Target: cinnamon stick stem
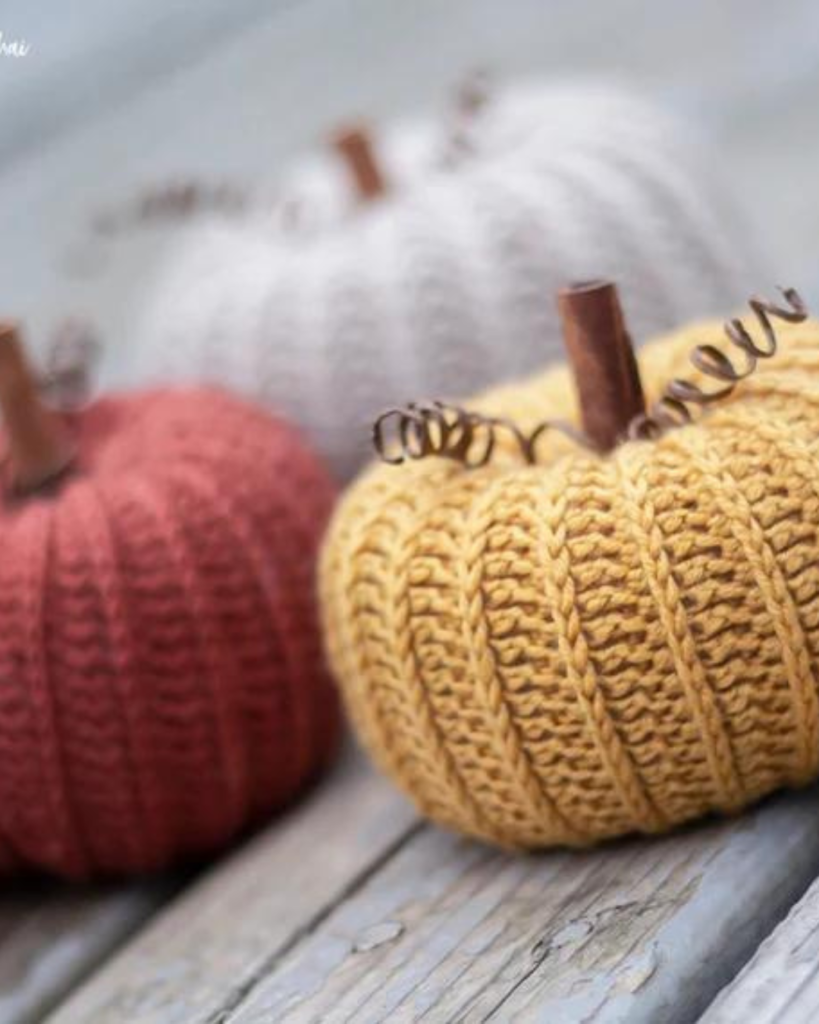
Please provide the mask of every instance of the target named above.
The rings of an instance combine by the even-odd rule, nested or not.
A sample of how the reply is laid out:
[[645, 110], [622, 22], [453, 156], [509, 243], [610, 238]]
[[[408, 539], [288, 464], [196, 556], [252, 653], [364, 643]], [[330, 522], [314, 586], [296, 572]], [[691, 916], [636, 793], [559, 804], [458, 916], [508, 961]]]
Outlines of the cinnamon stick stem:
[[573, 372], [578, 395], [583, 429], [593, 444], [605, 453], [611, 451], [625, 436], [630, 421], [645, 410], [645, 402], [636, 359], [630, 337], [627, 332], [616, 286], [608, 281], [591, 281], [572, 285], [558, 293], [558, 304], [563, 326], [564, 342]]
[[46, 487], [65, 471], [72, 459], [72, 450], [56, 416], [42, 402], [34, 373], [27, 361], [17, 325], [7, 322], [0, 322], [0, 411], [4, 420], [10, 478], [8, 482], [14, 494], [20, 496], [31, 494]]
[[383, 195], [387, 190], [386, 182], [377, 160], [370, 135], [366, 129], [359, 126], [343, 129], [334, 136], [333, 143], [336, 149], [343, 157], [351, 174], [359, 196], [362, 201], [369, 202]]

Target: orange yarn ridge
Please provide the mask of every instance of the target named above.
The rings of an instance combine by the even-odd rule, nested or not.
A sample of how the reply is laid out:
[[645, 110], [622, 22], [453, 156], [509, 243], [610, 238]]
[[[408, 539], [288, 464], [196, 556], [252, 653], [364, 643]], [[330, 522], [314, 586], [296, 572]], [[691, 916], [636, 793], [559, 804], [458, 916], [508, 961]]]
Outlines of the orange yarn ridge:
[[[512, 848], [585, 843], [631, 832], [658, 832], [712, 811], [733, 812], [781, 786], [802, 784], [819, 774], [819, 323], [777, 326], [782, 349], [720, 404], [658, 439], [629, 441], [604, 458], [583, 449], [558, 432], [543, 435], [536, 465], [525, 465], [512, 439], [501, 439], [491, 464], [472, 470], [444, 458], [372, 468], [350, 489], [335, 516], [322, 555], [321, 586], [328, 650], [354, 722], [376, 760], [430, 817], [450, 827]], [[487, 415], [511, 418], [525, 432], [547, 417], [579, 422], [569, 372], [560, 366], [530, 380], [489, 392], [468, 405]], [[691, 376], [688, 356], [699, 341], [726, 348], [721, 324], [699, 324], [647, 346], [639, 355], [649, 402], [678, 374]]]

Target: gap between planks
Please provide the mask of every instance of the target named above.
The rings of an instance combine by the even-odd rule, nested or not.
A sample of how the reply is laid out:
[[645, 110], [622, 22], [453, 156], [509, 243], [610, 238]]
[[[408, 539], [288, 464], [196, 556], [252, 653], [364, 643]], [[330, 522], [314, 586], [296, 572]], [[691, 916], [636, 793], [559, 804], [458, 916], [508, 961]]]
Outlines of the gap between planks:
[[574, 1024], [578, 1021], [680, 1024], [694, 1020], [724, 983], [734, 975], [815, 874], [819, 860], [818, 795], [785, 795], [741, 818], [692, 829], [661, 840], [632, 840], [583, 853], [559, 852], [528, 857], [503, 855], [432, 829], [416, 834], [388, 863], [275, 966], [237, 1009], [221, 1018], [230, 1024], [268, 1024], [282, 1021], [368, 1024], [383, 1021], [523, 1021]]
[[18, 884], [0, 896], [0, 1024], [34, 1024], [103, 960], [131, 933], [135, 931], [177, 887], [177, 882], [169, 878], [121, 886], [69, 886], [50, 882]]
[[276, 949], [272, 952], [253, 977], [248, 978], [244, 984], [238, 988], [231, 1000], [226, 1002], [217, 1015], [219, 1020], [227, 1019], [233, 1009], [237, 1008], [263, 978], [273, 972], [277, 963], [302, 941], [308, 937], [326, 919], [339, 903], [351, 897], [415, 835], [427, 828], [422, 821], [416, 821], [404, 831], [368, 865], [345, 885], [340, 893], [323, 906]]
[[734, 1024], [738, 1021], [751, 1021], [755, 1024], [812, 1024], [819, 1019], [819, 882], [815, 882], [786, 918], [765, 941], [740, 973], [724, 990], [702, 1017], [700, 1024]]
[[419, 824], [411, 809], [356, 756], [348, 756], [340, 769], [309, 801], [194, 885], [48, 1019], [54, 1024], [268, 1024], [275, 1021], [369, 1022], [510, 1020], [573, 1024], [581, 1020], [687, 1024], [700, 1014], [810, 883], [819, 867], [819, 791], [784, 795], [735, 820], [714, 822], [659, 840], [631, 840], [591, 851], [512, 856]]
[[348, 748], [335, 772], [307, 800], [201, 878], [158, 915], [105, 968], [80, 988], [47, 1020], [52, 1024], [118, 1024], [122, 1021], [189, 1024], [222, 1021], [287, 954], [326, 919], [338, 903], [349, 899], [423, 827], [407, 803], [370, 769], [358, 752]]

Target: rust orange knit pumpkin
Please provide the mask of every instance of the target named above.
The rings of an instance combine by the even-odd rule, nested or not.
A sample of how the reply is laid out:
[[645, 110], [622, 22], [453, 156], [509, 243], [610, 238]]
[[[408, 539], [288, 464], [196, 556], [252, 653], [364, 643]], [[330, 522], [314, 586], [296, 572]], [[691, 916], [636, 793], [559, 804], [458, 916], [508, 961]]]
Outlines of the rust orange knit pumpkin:
[[314, 556], [334, 495], [326, 472], [289, 425], [213, 389], [105, 397], [66, 419], [66, 432], [77, 454], [71, 471], [51, 494], [17, 498], [6, 487], [0, 500], [0, 868], [35, 867], [71, 877], [141, 871], [213, 850], [293, 797], [328, 760], [336, 744], [337, 701], [323, 669], [314, 605]]

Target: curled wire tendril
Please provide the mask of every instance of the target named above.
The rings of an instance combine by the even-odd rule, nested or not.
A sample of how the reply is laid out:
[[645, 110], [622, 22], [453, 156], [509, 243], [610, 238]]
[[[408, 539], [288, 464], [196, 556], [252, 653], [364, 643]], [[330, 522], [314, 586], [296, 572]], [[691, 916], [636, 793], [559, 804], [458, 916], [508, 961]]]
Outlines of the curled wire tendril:
[[253, 199], [250, 189], [227, 182], [210, 183], [192, 178], [184, 178], [161, 183], [151, 184], [140, 190], [131, 200], [117, 208], [104, 209], [96, 213], [91, 222], [92, 230], [99, 236], [111, 237], [124, 233], [127, 229], [153, 224], [163, 225], [172, 222], [182, 221], [204, 214], [221, 214], [229, 217], [247, 212]]
[[373, 425], [373, 441], [376, 451], [384, 462], [394, 465], [435, 455], [459, 462], [466, 468], [474, 469], [487, 465], [492, 458], [500, 435], [505, 432], [511, 437], [525, 462], [530, 465], [536, 464], [536, 444], [547, 430], [557, 430], [581, 445], [590, 447], [588, 439], [569, 424], [559, 421], [543, 421], [529, 434], [524, 433], [513, 421], [505, 418], [488, 416], [453, 405], [434, 401], [422, 403], [413, 402], [403, 407], [389, 409], [380, 415]]
[[[485, 415], [457, 406], [434, 401], [410, 403], [404, 407], [388, 409], [378, 417], [373, 426], [373, 444], [383, 462], [394, 465], [431, 456], [449, 458], [471, 469], [488, 465], [495, 451], [499, 435], [505, 433], [510, 436], [526, 464], [535, 465], [537, 444], [546, 431], [557, 430], [585, 449], [596, 450], [587, 435], [563, 421], [543, 420], [528, 435], [510, 419]], [[629, 440], [655, 439], [670, 429], [692, 423], [694, 416], [693, 407], [705, 408], [730, 396], [738, 384], [754, 373], [760, 361], [775, 356], [779, 347], [772, 319], [798, 324], [808, 317], [807, 307], [795, 288], [781, 288], [786, 306], [754, 296], [749, 299], [749, 307], [757, 320], [763, 336], [762, 343], [756, 342], [740, 318], [725, 321], [724, 333], [745, 359], [741, 365], [712, 344], [696, 345], [689, 359], [696, 369], [720, 385], [716, 390], [708, 391], [689, 379], [676, 378], [669, 383], [658, 401], [631, 421], [627, 434]]]
[[695, 346], [690, 356], [691, 364], [704, 375], [720, 385], [716, 390], [708, 391], [689, 379], [675, 378], [668, 384], [659, 400], [646, 412], [634, 418], [629, 425], [628, 439], [655, 439], [668, 429], [685, 425], [693, 421], [692, 406], [704, 408], [730, 396], [738, 384], [754, 373], [760, 360], [769, 359], [778, 352], [778, 340], [771, 319], [777, 319], [790, 323], [803, 322], [808, 316], [806, 305], [794, 288], [779, 288], [787, 306], [753, 296], [748, 303], [760, 326], [764, 339], [761, 344], [757, 343], [739, 317], [724, 322], [724, 332], [727, 338], [740, 352], [744, 359], [744, 365], [740, 365], [727, 354], [710, 343]]

